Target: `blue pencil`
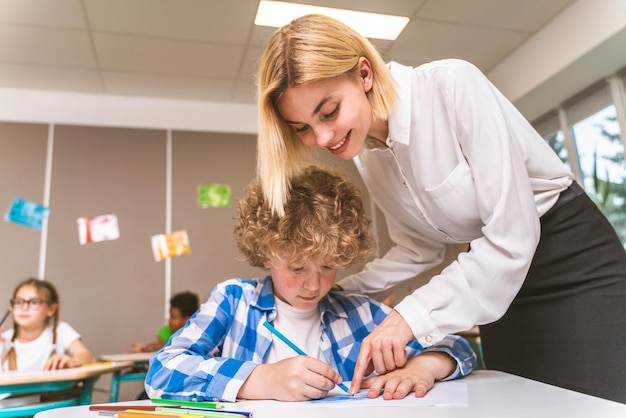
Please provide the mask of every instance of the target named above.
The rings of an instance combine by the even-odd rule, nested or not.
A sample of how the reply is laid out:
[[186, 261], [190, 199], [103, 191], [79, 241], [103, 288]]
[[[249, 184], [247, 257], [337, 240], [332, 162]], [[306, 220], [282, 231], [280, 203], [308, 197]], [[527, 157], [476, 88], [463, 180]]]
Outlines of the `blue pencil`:
[[2, 326], [10, 314], [11, 310], [9, 309], [7, 309], [6, 313], [5, 313], [0, 322], [0, 326]]
[[[298, 354], [301, 355], [307, 356], [307, 354], [293, 343], [268, 322], [266, 321], [263, 325], [267, 328], [276, 336], [282, 341], [286, 344]], [[347, 393], [349, 393], [349, 389], [344, 383], [340, 383], [336, 386], [338, 386]]]

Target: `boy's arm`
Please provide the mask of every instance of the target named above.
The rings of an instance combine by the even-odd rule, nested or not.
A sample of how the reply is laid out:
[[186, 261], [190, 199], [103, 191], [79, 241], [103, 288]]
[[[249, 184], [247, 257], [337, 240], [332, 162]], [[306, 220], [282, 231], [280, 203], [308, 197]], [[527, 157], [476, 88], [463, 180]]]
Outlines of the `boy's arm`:
[[240, 387], [260, 362], [254, 358], [255, 348], [244, 346], [254, 339], [232, 339], [231, 344], [238, 344], [236, 357], [222, 357], [225, 339], [230, 335], [245, 331], [245, 325], [238, 322], [242, 319], [237, 318], [236, 308], [240, 303], [240, 285], [227, 282], [218, 285], [207, 302], [202, 305], [194, 317], [176, 334], [170, 338], [169, 342], [150, 359], [150, 365], [145, 382], [146, 393], [152, 398], [166, 398], [170, 399], [208, 401], [216, 399], [222, 401], [235, 401]]
[[[424, 350], [424, 353], [436, 352], [445, 353], [455, 362], [456, 366], [454, 370], [448, 375], [440, 380], [452, 380], [466, 375], [476, 368], [477, 362], [477, 357], [470, 345], [464, 338], [457, 335], [447, 335], [442, 341]], [[413, 341], [408, 344], [409, 350], [409, 357], [415, 356], [415, 346], [417, 345], [420, 351], [422, 350], [417, 342]]]
[[379, 396], [384, 389], [383, 398], [387, 400], [396, 399], [402, 399], [413, 391], [416, 397], [423, 397], [433, 386], [436, 380], [452, 380], [470, 373], [476, 367], [476, 356], [470, 345], [464, 338], [454, 335], [448, 335], [440, 342], [425, 350], [415, 341], [410, 342], [407, 348], [409, 359], [405, 366], [394, 370], [383, 375], [375, 376], [364, 380], [360, 388], [369, 388], [368, 397], [373, 398]]
[[[447, 376], [442, 380], [451, 380], [468, 374], [477, 367], [477, 357], [467, 340], [457, 335], [446, 335], [442, 341], [425, 349], [415, 340], [409, 341], [405, 349], [408, 359], [412, 358], [424, 352], [442, 352], [448, 354], [456, 363], [457, 367]], [[369, 304], [374, 326], [380, 324], [385, 317], [391, 312], [391, 308], [370, 298]]]
[[383, 390], [383, 399], [388, 400], [405, 398], [410, 392], [414, 392], [416, 397], [423, 397], [433, 386], [436, 381], [445, 379], [454, 371], [457, 366], [455, 360], [447, 354], [441, 352], [429, 351], [412, 358], [403, 367], [379, 376], [375, 376], [364, 380], [361, 388], [369, 388], [367, 396], [370, 398], [378, 397]]

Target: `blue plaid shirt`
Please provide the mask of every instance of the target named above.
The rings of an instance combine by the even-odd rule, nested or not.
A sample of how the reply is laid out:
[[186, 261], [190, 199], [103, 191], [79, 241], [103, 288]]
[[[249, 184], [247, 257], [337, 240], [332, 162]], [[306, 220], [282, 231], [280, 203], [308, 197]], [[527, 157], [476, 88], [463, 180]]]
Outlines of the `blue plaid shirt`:
[[[183, 327], [172, 336], [166, 345], [152, 357], [145, 382], [146, 391], [150, 397], [184, 400], [235, 401], [240, 388], [257, 365], [263, 363], [272, 343], [272, 333], [262, 325], [266, 321], [273, 323], [276, 313], [271, 276], [264, 279], [231, 279], [216, 286], [210, 297]], [[362, 341], [384, 318], [392, 309], [366, 296], [331, 291], [320, 301], [321, 323], [321, 347], [327, 362], [346, 380], [351, 380]], [[470, 346], [462, 337], [449, 336], [426, 350], [415, 340], [406, 345], [409, 358], [425, 351], [440, 351], [448, 354], [457, 361], [457, 368], [446, 380], [453, 379], [467, 374], [475, 367], [476, 357]]]

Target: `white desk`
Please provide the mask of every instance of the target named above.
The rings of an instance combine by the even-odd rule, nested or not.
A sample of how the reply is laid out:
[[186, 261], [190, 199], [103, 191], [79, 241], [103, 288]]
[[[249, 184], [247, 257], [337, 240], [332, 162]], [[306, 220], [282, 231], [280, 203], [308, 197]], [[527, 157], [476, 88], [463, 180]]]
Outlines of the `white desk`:
[[[460, 381], [467, 383], [469, 407], [450, 406], [446, 407], [411, 407], [393, 406], [381, 408], [366, 408], [357, 406], [348, 408], [334, 408], [329, 404], [320, 404], [316, 407], [299, 406], [295, 403], [290, 403], [278, 409], [254, 408], [254, 401], [247, 401], [228, 404], [228, 409], [237, 410], [248, 410], [254, 412], [254, 418], [318, 418], [322, 415], [326, 418], [345, 418], [349, 417], [368, 418], [378, 418], [386, 414], [395, 418], [428, 418], [432, 417], [443, 418], [484, 418], [488, 417], [507, 418], [546, 418], [550, 417], [585, 418], [595, 417], [608, 418], [626, 418], [626, 404], [609, 401], [496, 371], [483, 370], [474, 372]], [[97, 412], [89, 412], [87, 405], [46, 411], [36, 414], [35, 418], [98, 418]], [[128, 401], [119, 404], [150, 404], [150, 401]]]

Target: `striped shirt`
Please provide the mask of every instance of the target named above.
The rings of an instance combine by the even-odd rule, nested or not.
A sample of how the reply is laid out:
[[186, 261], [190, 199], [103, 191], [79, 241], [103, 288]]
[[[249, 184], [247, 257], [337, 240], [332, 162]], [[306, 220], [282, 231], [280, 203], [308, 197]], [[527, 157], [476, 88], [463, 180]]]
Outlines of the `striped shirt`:
[[[152, 398], [206, 401], [235, 401], [240, 388], [257, 365], [263, 364], [272, 343], [272, 333], [262, 325], [266, 321], [272, 323], [276, 315], [272, 281], [270, 276], [263, 279], [231, 279], [216, 286], [210, 297], [190, 319], [185, 326], [176, 332], [165, 346], [152, 357], [145, 383], [146, 392]], [[321, 347], [328, 364], [339, 373], [344, 380], [351, 380], [362, 341], [384, 318], [392, 309], [366, 296], [331, 291], [320, 302]], [[438, 351], [448, 353], [457, 363], [456, 369], [446, 380], [454, 379], [467, 374], [475, 367], [476, 357], [470, 346], [462, 337], [448, 336], [443, 340], [425, 350], [417, 341], [411, 341], [406, 348], [409, 359], [424, 351]]]

